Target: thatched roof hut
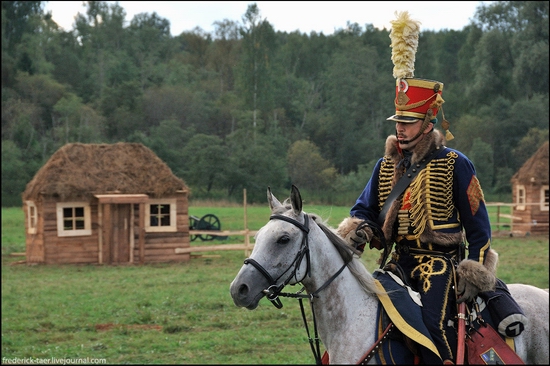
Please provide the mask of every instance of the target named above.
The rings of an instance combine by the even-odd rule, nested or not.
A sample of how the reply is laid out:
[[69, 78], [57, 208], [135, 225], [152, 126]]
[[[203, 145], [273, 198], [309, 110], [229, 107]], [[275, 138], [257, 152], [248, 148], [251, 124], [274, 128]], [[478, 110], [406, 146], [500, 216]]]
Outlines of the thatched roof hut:
[[185, 261], [190, 258], [189, 254], [176, 253], [175, 248], [189, 248], [188, 188], [183, 180], [174, 175], [169, 167], [147, 147], [138, 143], [94, 144], [71, 143], [60, 148], [35, 175], [22, 194], [25, 217], [27, 263], [104, 263], [111, 264], [177, 261]]

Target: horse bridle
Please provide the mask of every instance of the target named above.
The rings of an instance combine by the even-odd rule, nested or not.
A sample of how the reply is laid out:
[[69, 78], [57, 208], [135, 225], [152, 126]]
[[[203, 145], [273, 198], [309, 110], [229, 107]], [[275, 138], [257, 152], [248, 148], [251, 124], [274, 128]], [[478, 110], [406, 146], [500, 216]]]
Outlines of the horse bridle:
[[[275, 307], [279, 309], [283, 307], [279, 297], [287, 295], [281, 293], [282, 290], [290, 281], [294, 277], [297, 282], [301, 282], [307, 275], [310, 275], [310, 268], [309, 245], [308, 239], [309, 229], [309, 219], [307, 215], [304, 215], [304, 224], [301, 223], [289, 217], [281, 215], [271, 215], [269, 220], [276, 219], [280, 219], [291, 223], [300, 229], [304, 233], [300, 249], [288, 269], [275, 279], [256, 261], [251, 258], [244, 259], [244, 264], [252, 264], [268, 281], [270, 286], [262, 291]], [[297, 272], [305, 255], [308, 268], [302, 279], [298, 281]], [[293, 267], [293, 274], [287, 279], [277, 286], [277, 283], [281, 277], [287, 273]]]
[[[279, 219], [291, 223], [303, 231], [303, 237], [300, 249], [290, 266], [275, 280], [256, 260], [249, 258], [245, 259], [244, 264], [251, 264], [267, 279], [270, 284], [268, 288], [262, 291], [277, 309], [284, 307], [278, 296], [298, 298], [304, 323], [312, 351], [317, 364], [322, 365], [322, 359], [320, 349], [320, 340], [318, 336], [315, 313], [313, 306], [313, 300], [319, 292], [326, 288], [344, 269], [349, 262], [344, 262], [343, 266], [320, 287], [315, 291], [308, 295], [302, 294], [304, 288], [294, 294], [290, 293], [281, 293], [282, 290], [290, 281], [294, 277], [298, 283], [303, 281], [306, 276], [310, 276], [311, 270], [310, 266], [309, 245], [308, 239], [309, 233], [309, 218], [307, 214], [304, 214], [304, 225], [298, 221], [286, 216], [275, 214], [270, 216], [270, 220], [275, 219]], [[310, 301], [315, 335], [315, 348], [310, 334], [302, 299], [307, 297]], [[306, 272], [301, 280], [297, 279], [297, 272], [305, 255], [307, 266]], [[293, 267], [294, 265], [293, 274], [287, 279], [277, 286], [277, 281]]]

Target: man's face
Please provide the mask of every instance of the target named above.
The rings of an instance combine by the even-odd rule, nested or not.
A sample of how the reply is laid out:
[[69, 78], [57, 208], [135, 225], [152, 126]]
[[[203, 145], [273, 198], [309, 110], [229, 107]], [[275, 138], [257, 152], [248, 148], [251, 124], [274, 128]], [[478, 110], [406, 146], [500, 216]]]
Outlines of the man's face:
[[[396, 135], [401, 149], [410, 150], [423, 138], [424, 134], [422, 134], [416, 138], [415, 138], [419, 132], [422, 126], [422, 120], [417, 120], [416, 122], [408, 123], [396, 122]], [[414, 137], [415, 139], [411, 141]]]

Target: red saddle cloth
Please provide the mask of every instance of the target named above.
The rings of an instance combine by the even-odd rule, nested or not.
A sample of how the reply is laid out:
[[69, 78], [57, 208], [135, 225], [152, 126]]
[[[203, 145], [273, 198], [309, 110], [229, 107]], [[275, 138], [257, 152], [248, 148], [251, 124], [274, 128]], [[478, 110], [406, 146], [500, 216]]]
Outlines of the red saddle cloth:
[[476, 330], [473, 330], [466, 339], [466, 344], [468, 364], [473, 365], [500, 364], [524, 364], [523, 360], [517, 355], [514, 351], [489, 324], [485, 323]]

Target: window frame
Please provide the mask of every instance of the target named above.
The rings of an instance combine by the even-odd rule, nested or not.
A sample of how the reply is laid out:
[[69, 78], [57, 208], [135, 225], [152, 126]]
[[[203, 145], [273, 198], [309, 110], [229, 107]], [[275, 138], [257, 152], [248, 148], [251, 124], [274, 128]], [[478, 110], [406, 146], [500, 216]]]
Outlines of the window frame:
[[[147, 200], [145, 210], [145, 232], [177, 232], [177, 211], [176, 207], [177, 201], [174, 197], [173, 199], [153, 199]], [[169, 214], [170, 224], [163, 226], [151, 226], [151, 205], [170, 205]]]
[[543, 211], [549, 211], [549, 185], [542, 185], [540, 191], [540, 210]]
[[[58, 236], [61, 237], [84, 236], [88, 236], [92, 234], [91, 225], [91, 211], [90, 206], [88, 202], [78, 202], [60, 202], [56, 203], [57, 231]], [[65, 219], [64, 214], [64, 209], [69, 208], [76, 208], [81, 206], [84, 210], [84, 229], [76, 229], [66, 230], [64, 224]], [[74, 220], [76, 216], [70, 216]]]
[[526, 206], [526, 190], [524, 185], [517, 185], [516, 190], [516, 209], [519, 210], [525, 210]]
[[25, 201], [27, 209], [27, 233], [32, 234], [36, 234], [37, 232], [38, 218], [37, 207], [34, 201]]

